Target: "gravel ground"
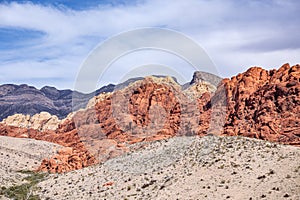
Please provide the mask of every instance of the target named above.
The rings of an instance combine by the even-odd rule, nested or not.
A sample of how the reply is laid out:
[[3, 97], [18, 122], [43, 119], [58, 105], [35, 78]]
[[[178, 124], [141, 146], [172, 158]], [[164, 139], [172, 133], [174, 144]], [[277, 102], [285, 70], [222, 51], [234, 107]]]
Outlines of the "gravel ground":
[[62, 146], [47, 142], [30, 139], [25, 139], [0, 136], [0, 187], [4, 186], [7, 187], [14, 185], [18, 185], [26, 175], [26, 174], [18, 172], [23, 170], [33, 170], [37, 168], [45, 157], [49, 157], [55, 153]]
[[196, 137], [180, 137], [148, 143], [136, 144], [132, 146], [132, 152], [110, 160], [105, 163], [89, 167], [84, 169], [63, 174], [53, 174], [48, 176], [46, 180], [38, 184], [39, 190], [37, 194], [43, 199], [215, 199], [219, 200], [224, 199], [270, 199], [274, 200], [281, 199], [289, 199], [293, 200], [300, 199], [300, 148], [280, 145], [264, 141], [240, 137], [229, 137], [207, 136], [202, 138]]

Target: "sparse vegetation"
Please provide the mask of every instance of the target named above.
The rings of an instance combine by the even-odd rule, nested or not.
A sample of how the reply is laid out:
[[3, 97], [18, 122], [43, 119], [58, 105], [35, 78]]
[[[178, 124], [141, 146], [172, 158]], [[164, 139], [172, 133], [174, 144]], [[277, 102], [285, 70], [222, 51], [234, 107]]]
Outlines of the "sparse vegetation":
[[[125, 155], [110, 160], [102, 164], [80, 170], [62, 174], [50, 175], [48, 179], [40, 183], [36, 180], [43, 179], [43, 175], [28, 171], [20, 171], [23, 175], [25, 184], [7, 189], [3, 187], [0, 191], [24, 193], [13, 199], [68, 199], [111, 199], [115, 198], [122, 199], [171, 199], [175, 197], [179, 199], [235, 199], [234, 191], [238, 191], [248, 199], [298, 199], [297, 193], [298, 185], [292, 185], [298, 177], [299, 164], [295, 158], [299, 157], [298, 149], [286, 147], [282, 147], [283, 151], [271, 148], [270, 152], [264, 151], [264, 141], [244, 138], [211, 136], [200, 138], [173, 138], [165, 141], [151, 142], [136, 154], [134, 149]], [[274, 165], [280, 155], [286, 158]], [[236, 150], [239, 146], [243, 149], [243, 139], [247, 150]], [[270, 159], [266, 162], [259, 154], [265, 154], [265, 158]], [[218, 150], [222, 147], [226, 147], [223, 154]], [[105, 183], [109, 183], [114, 182], [112, 186], [105, 186]], [[262, 150], [258, 151], [258, 146], [261, 146]], [[227, 145], [231, 147], [227, 152]], [[190, 193], [194, 188], [198, 190]], [[26, 193], [29, 198], [24, 198]], [[255, 184], [260, 185], [256, 189]], [[276, 152], [273, 156], [272, 151]], [[288, 152], [296, 152], [294, 154]], [[33, 196], [35, 194], [40, 196]]]
[[44, 173], [38, 173], [31, 171], [25, 170], [21, 170], [23, 171], [18, 171], [19, 173], [28, 174], [28, 176], [23, 179], [26, 183], [19, 185], [15, 185], [8, 188], [4, 187], [3, 186], [0, 190], [0, 195], [3, 195], [8, 198], [19, 200], [38, 200], [40, 199], [38, 195], [34, 195], [33, 192], [38, 189], [37, 188], [36, 185], [45, 178], [46, 174]]

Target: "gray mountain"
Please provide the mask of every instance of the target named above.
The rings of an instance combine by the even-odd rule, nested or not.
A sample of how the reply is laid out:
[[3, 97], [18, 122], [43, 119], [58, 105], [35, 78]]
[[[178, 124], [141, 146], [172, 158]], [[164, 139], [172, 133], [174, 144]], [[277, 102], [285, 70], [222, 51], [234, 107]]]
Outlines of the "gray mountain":
[[9, 116], [18, 113], [33, 115], [44, 111], [48, 112], [53, 115], [56, 115], [60, 118], [65, 118], [72, 110], [72, 99], [75, 98], [77, 102], [81, 102], [80, 106], [75, 107], [75, 110], [85, 107], [86, 104], [90, 98], [103, 92], [109, 92], [113, 91], [115, 86], [111, 84], [103, 87], [90, 94], [85, 94], [78, 92], [70, 90], [59, 90], [54, 87], [46, 86], [40, 89], [40, 90], [32, 86], [29, 86], [25, 84], [20, 85], [8, 84], [0, 85], [0, 121]]

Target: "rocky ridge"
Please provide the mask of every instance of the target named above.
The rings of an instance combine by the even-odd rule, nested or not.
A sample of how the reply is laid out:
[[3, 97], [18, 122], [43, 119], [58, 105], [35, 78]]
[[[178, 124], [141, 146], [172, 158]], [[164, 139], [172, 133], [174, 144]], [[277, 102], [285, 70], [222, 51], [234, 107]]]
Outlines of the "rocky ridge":
[[[189, 86], [182, 92], [182, 88], [171, 78], [148, 77], [142, 80], [138, 80], [112, 93], [101, 94], [90, 101], [87, 108], [72, 114], [69, 118], [62, 121], [54, 131], [45, 130], [42, 132], [32, 128], [28, 129], [0, 124], [0, 134], [17, 137], [26, 134], [31, 138], [57, 143], [68, 148], [49, 159], [45, 159], [38, 170], [54, 172], [63, 172], [81, 168], [99, 162], [103, 162], [109, 159], [125, 153], [129, 151], [129, 145], [145, 141], [159, 140], [181, 135], [198, 135], [203, 136], [210, 133], [233, 136], [238, 135], [294, 145], [300, 145], [299, 132], [299, 118], [300, 65], [290, 67], [287, 63], [278, 70], [272, 70], [268, 71], [258, 67], [251, 68], [247, 71], [230, 79], [225, 79], [215, 88], [216, 84], [208, 84], [196, 74]], [[214, 130], [217, 123], [224, 127], [224, 131]], [[214, 117], [221, 117], [224, 121]], [[186, 90], [188, 95], [183, 95]]]

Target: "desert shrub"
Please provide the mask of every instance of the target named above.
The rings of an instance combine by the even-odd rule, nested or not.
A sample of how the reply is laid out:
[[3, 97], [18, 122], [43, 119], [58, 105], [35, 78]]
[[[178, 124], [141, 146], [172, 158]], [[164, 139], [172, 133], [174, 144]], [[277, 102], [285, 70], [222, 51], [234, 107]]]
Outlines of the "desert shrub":
[[4, 195], [6, 197], [11, 199], [22, 200], [40, 200], [39, 196], [37, 195], [32, 195], [33, 191], [37, 189], [36, 186], [39, 182], [40, 182], [45, 179], [46, 174], [42, 173], [38, 173], [31, 171], [26, 171], [17, 171], [20, 173], [26, 174], [30, 175], [26, 177], [22, 180], [26, 180], [27, 182], [23, 184], [19, 185], [15, 185], [8, 188], [4, 187], [1, 187], [0, 190], [0, 195]]

